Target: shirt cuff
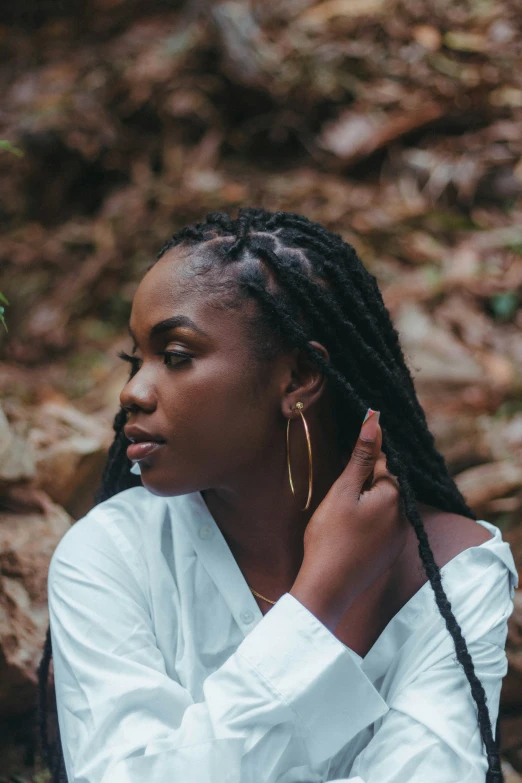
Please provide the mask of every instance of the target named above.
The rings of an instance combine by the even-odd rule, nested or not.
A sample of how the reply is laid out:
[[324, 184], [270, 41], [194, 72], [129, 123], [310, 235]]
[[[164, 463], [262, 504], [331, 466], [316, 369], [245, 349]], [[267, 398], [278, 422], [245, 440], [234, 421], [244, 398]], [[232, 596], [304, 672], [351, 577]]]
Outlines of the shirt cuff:
[[313, 764], [319, 764], [333, 755], [363, 729], [383, 716], [390, 709], [361, 668], [362, 658], [336, 638], [325, 625], [290, 593], [285, 593], [236, 649], [272, 686], [296, 714], [304, 730], [306, 743]]

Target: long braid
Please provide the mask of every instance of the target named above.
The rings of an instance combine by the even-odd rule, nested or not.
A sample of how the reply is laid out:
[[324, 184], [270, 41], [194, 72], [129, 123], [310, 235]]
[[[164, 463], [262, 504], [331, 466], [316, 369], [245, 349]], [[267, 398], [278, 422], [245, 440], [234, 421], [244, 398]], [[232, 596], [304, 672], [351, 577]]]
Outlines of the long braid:
[[[279, 228], [299, 226], [298, 230], [290, 234], [291, 241], [299, 243], [305, 238], [304, 246], [320, 255], [320, 269], [324, 268], [330, 276], [332, 295], [337, 293], [344, 313], [356, 311], [360, 319], [359, 327], [361, 332], [369, 337], [381, 352], [383, 358], [399, 364], [404, 374], [404, 379], [412, 394], [412, 403], [425, 423], [425, 415], [416, 395], [413, 380], [407, 368], [399, 341], [399, 335], [390, 320], [379, 289], [375, 277], [362, 267], [353, 247], [342, 240], [340, 236], [331, 234], [319, 224], [313, 223], [300, 216], [291, 214], [288, 219], [284, 220], [285, 213], [276, 213], [274, 220], [268, 222]], [[328, 259], [333, 250], [334, 256], [333, 261]], [[428, 432], [433, 447], [433, 436]]]
[[131, 463], [126, 454], [126, 449], [129, 444], [122, 429], [127, 421], [127, 411], [121, 407], [114, 419], [113, 428], [116, 434], [114, 440], [109, 449], [107, 461], [103, 473], [100, 487], [94, 498], [96, 505], [118, 493], [132, 487], [141, 485], [141, 478], [130, 473]]
[[[381, 428], [383, 433], [382, 448], [386, 456], [390, 471], [398, 477], [404, 511], [414, 528], [419, 542], [419, 550], [426, 572], [434, 590], [437, 605], [454, 640], [458, 659], [464, 668], [471, 686], [472, 694], [477, 704], [480, 716], [482, 708], [485, 712], [484, 717], [489, 725], [489, 733], [486, 728], [485, 744], [494, 744], [484, 690], [482, 685], [475, 674], [473, 664], [459, 626], [452, 612], [450, 603], [443, 589], [439, 569], [435, 562], [431, 547], [416, 505], [416, 498], [411, 488], [407, 468], [398, 451], [391, 445], [387, 428], [382, 423]], [[254, 283], [248, 284], [268, 306], [269, 298], [273, 315], [277, 307], [277, 300], [269, 294], [263, 286], [257, 287]], [[353, 391], [353, 387], [347, 384], [345, 388], [349, 393], [349, 401], [356, 405], [360, 419], [368, 406]], [[335, 381], [339, 379], [339, 373], [332, 371], [320, 353], [315, 358], [325, 373]], [[298, 324], [293, 329], [296, 339], [306, 339], [306, 335]], [[289, 317], [288, 312], [285, 308], [281, 313], [282, 320], [287, 321]], [[312, 350], [308, 349], [309, 354]]]
[[425, 439], [419, 436], [423, 431], [415, 419], [415, 410], [411, 404], [411, 397], [401, 383], [385, 383], [389, 371], [379, 355], [359, 335], [357, 321], [352, 322], [344, 317], [342, 311], [332, 305], [327, 290], [295, 267], [291, 258], [285, 266], [285, 252], [275, 252], [257, 240], [248, 245], [254, 253], [270, 264], [278, 279], [298, 300], [312, 331], [317, 332], [319, 340], [325, 335], [325, 343], [335, 350], [340, 364], [353, 365], [350, 348], [355, 342], [361, 362], [373, 362], [378, 372], [367, 384], [364, 376], [360, 376], [360, 384], [365, 397], [373, 400], [377, 409], [383, 404], [383, 394], [392, 399], [388, 404], [398, 427], [402, 427], [410, 441], [417, 441], [421, 447], [411, 461], [412, 470], [417, 471], [419, 479], [423, 485], [444, 496], [448, 507], [454, 506], [461, 498], [455, 498], [455, 485], [453, 481], [439, 481], [430, 452], [424, 450]]
[[305, 236], [309, 247], [320, 245], [320, 252], [328, 251], [326, 255], [333, 252], [337, 259], [337, 266], [342, 270], [345, 265], [352, 277], [351, 283], [357, 285], [342, 286], [340, 290], [345, 296], [352, 292], [363, 300], [367, 306], [373, 307], [376, 299], [382, 307], [372, 313], [373, 318], [382, 329], [382, 339], [390, 345], [393, 351], [399, 348], [398, 335], [391, 325], [375, 277], [368, 272], [360, 262], [353, 246], [343, 240], [341, 236], [330, 232], [321, 225], [313, 222], [303, 216], [293, 213], [280, 212], [273, 215], [273, 219], [268, 222], [269, 227], [296, 227], [301, 236]]
[[[48, 626], [44, 643], [43, 654], [38, 667], [38, 693], [37, 718], [43, 755], [44, 759], [51, 770], [54, 770], [54, 755], [53, 750], [49, 743], [47, 721], [47, 712], [48, 708], [47, 697], [47, 683], [52, 651], [50, 629]], [[53, 772], [53, 780], [55, 779]]]
[[[340, 236], [332, 234], [319, 224], [313, 223], [297, 215], [291, 215], [288, 220], [284, 220], [285, 213], [276, 213], [273, 224], [278, 227], [300, 227], [297, 231], [291, 234], [291, 239], [298, 242], [300, 237], [306, 237], [305, 246], [321, 255], [321, 265], [327, 270], [332, 282], [331, 291], [339, 295], [341, 304], [345, 312], [356, 310], [360, 318], [360, 330], [367, 329], [371, 339], [375, 341], [384, 358], [398, 363], [405, 374], [409, 389], [414, 392], [412, 402], [416, 406], [421, 417], [425, 419], [424, 412], [417, 399], [412, 378], [406, 366], [399, 342], [399, 335], [390, 320], [375, 277], [362, 267], [353, 247], [342, 240]], [[328, 258], [333, 250], [334, 256], [333, 262]], [[378, 304], [375, 308], [375, 298]]]
[[[331, 290], [333, 294], [338, 293], [344, 313], [356, 313], [358, 317], [357, 329], [382, 351], [384, 357], [391, 346], [393, 364], [398, 364], [402, 382], [413, 392], [410, 396], [410, 402], [420, 420], [416, 429], [423, 441], [428, 455], [437, 467], [434, 472], [447, 473], [447, 466], [443, 456], [435, 447], [435, 440], [427, 425], [424, 411], [417, 397], [411, 375], [406, 365], [399, 341], [399, 335], [390, 320], [375, 278], [363, 268], [352, 247], [343, 241], [340, 236], [330, 234], [319, 224], [312, 223], [301, 216], [290, 215], [289, 226], [308, 224], [307, 241], [311, 248], [323, 254], [320, 265], [328, 270], [330, 276]], [[350, 259], [359, 286], [354, 285], [338, 256], [332, 261], [327, 258], [334, 239], [345, 247], [341, 254], [341, 260], [345, 257]], [[362, 290], [377, 299], [377, 306], [374, 300], [368, 308], [366, 300], [361, 295]], [[280, 227], [285, 213], [275, 213], [275, 225]], [[318, 240], [309, 234], [311, 226], [322, 238]], [[455, 485], [452, 481], [450, 491], [454, 494]], [[298, 242], [298, 237], [292, 234], [291, 239]], [[365, 333], [365, 327], [371, 331]]]
[[[379, 339], [384, 358], [392, 358], [405, 368], [404, 358], [400, 346], [398, 333], [391, 323], [375, 277], [362, 267], [354, 248], [348, 243], [344, 242], [340, 235], [333, 234], [320, 225], [295, 214], [281, 212], [274, 215], [273, 221], [269, 221], [269, 226], [280, 227], [297, 227], [296, 238], [305, 236], [308, 249], [315, 250], [323, 255], [323, 264], [327, 268], [333, 283], [332, 289], [340, 294], [342, 303], [348, 312], [353, 306], [360, 311], [362, 321]], [[406, 372], [410, 390], [414, 392], [414, 397], [420, 412], [424, 416], [422, 408], [417, 400], [411, 374]], [[336, 262], [332, 263], [326, 259], [333, 250]]]
[[[177, 231], [160, 249], [156, 261], [178, 244], [221, 246], [218, 256], [224, 264], [235, 264], [237, 291], [256, 299], [266, 325], [277, 340], [299, 347], [332, 382], [341, 441], [345, 447], [353, 445], [360, 421], [370, 404], [383, 411], [382, 446], [390, 471], [398, 478], [401, 508], [416, 532], [419, 552], [439, 610], [454, 643], [458, 661], [464, 669], [478, 713], [478, 721], [488, 760], [486, 783], [503, 783], [497, 735], [493, 735], [485, 691], [477, 676], [461, 630], [442, 585], [440, 571], [436, 563], [417, 506], [417, 500], [476, 519], [449, 473], [444, 457], [437, 451], [400, 345], [399, 336], [392, 323], [374, 276], [365, 269], [353, 248], [339, 236], [298, 214], [282, 212], [272, 213], [259, 208], [243, 208], [235, 221], [223, 212], [209, 213], [204, 221]], [[124, 452], [128, 443], [122, 431], [127, 412], [121, 409], [114, 420], [115, 436], [96, 498], [96, 504], [142, 481], [128, 472], [131, 464]], [[48, 742], [46, 686], [52, 651], [49, 629], [39, 669], [39, 722], [45, 757], [53, 774], [53, 783], [67, 783], [59, 738], [54, 754]], [[331, 363], [308, 342], [313, 337], [322, 341], [332, 356]], [[242, 260], [258, 258], [259, 266], [242, 268]], [[275, 279], [275, 291], [269, 286], [263, 263]], [[358, 380], [357, 390], [350, 381], [353, 373]]]
[[[465, 503], [454, 483], [447, 475], [440, 478], [424, 451], [420, 450], [412, 457], [408, 450], [403, 453], [403, 458], [408, 466], [408, 470], [418, 478], [419, 493], [426, 502], [434, 503], [447, 510], [452, 510], [474, 518], [472, 513]], [[364, 398], [373, 400], [376, 408], [381, 409], [387, 404], [389, 411], [393, 411], [393, 406], [389, 401], [385, 402], [382, 391], [374, 392], [373, 388], [366, 387], [363, 375], [359, 373], [358, 378], [360, 387], [368, 389]], [[267, 293], [266, 288], [262, 283], [257, 284], [251, 283], [250, 287], [271, 311], [277, 311], [278, 301]], [[390, 427], [401, 428], [409, 437], [410, 433], [405, 421], [399, 416], [387, 414], [387, 420]], [[328, 373], [321, 354], [310, 347], [302, 348]], [[335, 378], [340, 386], [352, 389], [343, 375], [336, 373]], [[288, 332], [290, 328], [291, 317], [286, 309], [282, 317]], [[385, 376], [382, 384], [390, 397], [393, 387]], [[296, 340], [300, 339], [304, 332], [294, 327], [292, 333]], [[350, 399], [350, 403], [356, 395], [354, 392]], [[423, 469], [422, 463], [426, 466], [426, 473]]]
[[[421, 519], [417, 509], [417, 500], [413, 491], [405, 462], [390, 440], [387, 427], [382, 425], [383, 438], [382, 449], [386, 456], [390, 471], [397, 476], [406, 515], [415, 530], [419, 544], [419, 553], [429, 580], [434, 591], [436, 603], [454, 642], [457, 658], [464, 670], [470, 684], [472, 695], [477, 705], [481, 733], [487, 752], [489, 768], [486, 783], [495, 783], [502, 778], [499, 751], [492, 733], [490, 717], [486, 702], [486, 696], [483, 686], [476, 676], [473, 663], [459, 625], [452, 612], [450, 602], [442, 586], [440, 571], [436, 563]], [[311, 354], [314, 350], [312, 346], [305, 346], [309, 336], [297, 322], [292, 323], [287, 308], [282, 308], [278, 299], [267, 291], [266, 286], [249, 283], [250, 287], [269, 311], [272, 317], [279, 311], [280, 317], [287, 330], [292, 331], [295, 341], [306, 353]], [[344, 378], [343, 383], [352, 403], [352, 410], [357, 410], [355, 406], [358, 402], [358, 411], [361, 417], [368, 406], [347, 382]], [[318, 351], [314, 359], [327, 376], [331, 377], [334, 382], [339, 380], [340, 374], [336, 369], [334, 372]], [[462, 497], [458, 512], [475, 519]], [[263, 249], [263, 259], [271, 258], [270, 252]]]

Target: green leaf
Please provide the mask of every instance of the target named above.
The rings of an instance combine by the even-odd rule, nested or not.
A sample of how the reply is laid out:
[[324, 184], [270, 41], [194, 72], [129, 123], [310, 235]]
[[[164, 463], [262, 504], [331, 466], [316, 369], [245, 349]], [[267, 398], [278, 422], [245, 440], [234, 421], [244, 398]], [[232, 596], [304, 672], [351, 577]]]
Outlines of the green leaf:
[[0, 140], [0, 148], [12, 153], [18, 157], [24, 157], [24, 153], [20, 148], [16, 147], [6, 140]]
[[492, 296], [490, 300], [491, 307], [494, 315], [498, 320], [509, 320], [515, 313], [519, 305], [519, 301], [517, 293], [513, 291], [507, 291], [509, 292], [500, 293]]
[[[0, 307], [0, 321], [3, 325], [7, 333], [8, 329], [4, 317], [5, 307], [1, 306]], [[5, 302], [5, 304], [9, 304], [9, 303], [6, 297], [0, 292], [0, 301]]]

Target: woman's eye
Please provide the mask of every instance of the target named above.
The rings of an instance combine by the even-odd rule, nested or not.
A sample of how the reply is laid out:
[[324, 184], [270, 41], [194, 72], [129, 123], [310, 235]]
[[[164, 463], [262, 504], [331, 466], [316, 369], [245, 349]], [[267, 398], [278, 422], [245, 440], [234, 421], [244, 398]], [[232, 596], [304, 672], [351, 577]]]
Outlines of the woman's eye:
[[178, 361], [173, 364], [169, 362], [165, 362], [167, 366], [175, 366], [181, 363], [185, 358], [185, 360], [193, 358], [187, 354], [179, 352], [172, 352], [166, 351], [168, 352], [163, 352], [163, 356], [167, 359], [171, 357], [177, 357], [181, 359], [181, 361]]
[[[165, 366], [170, 367], [174, 367], [186, 360], [192, 358], [190, 355], [179, 352], [166, 351], [161, 354], [165, 357]], [[131, 356], [123, 351], [118, 351], [117, 356], [121, 359], [131, 364], [131, 371], [130, 378], [139, 370], [139, 364], [141, 360], [137, 357]], [[172, 356], [180, 359], [180, 361], [173, 362], [169, 361]]]

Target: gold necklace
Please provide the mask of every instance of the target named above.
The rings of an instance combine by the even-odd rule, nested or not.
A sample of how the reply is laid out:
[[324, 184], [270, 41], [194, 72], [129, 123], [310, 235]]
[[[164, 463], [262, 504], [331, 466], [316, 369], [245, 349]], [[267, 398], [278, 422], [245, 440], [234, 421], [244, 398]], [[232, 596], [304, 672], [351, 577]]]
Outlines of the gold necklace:
[[249, 588], [254, 595], [261, 598], [271, 604], [274, 605], [276, 602], [266, 598], [251, 588]]

